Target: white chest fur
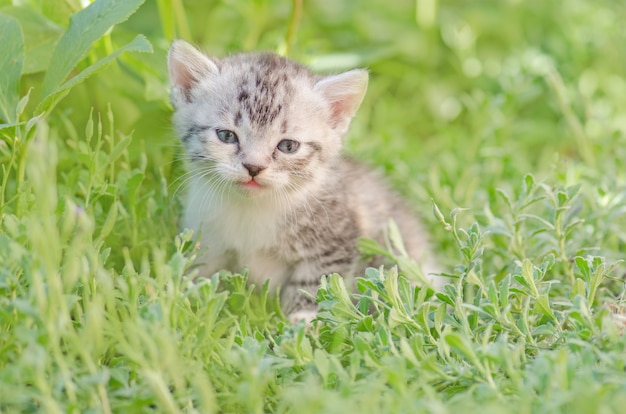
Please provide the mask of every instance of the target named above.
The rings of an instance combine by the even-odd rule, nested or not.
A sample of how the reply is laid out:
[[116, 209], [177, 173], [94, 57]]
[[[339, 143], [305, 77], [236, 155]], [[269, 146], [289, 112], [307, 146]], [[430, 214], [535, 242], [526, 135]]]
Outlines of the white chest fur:
[[204, 253], [200, 259], [204, 266], [204, 273], [212, 273], [229, 265], [234, 267], [228, 270], [237, 271], [244, 267], [248, 267], [250, 281], [260, 285], [269, 278], [273, 287], [280, 285], [289, 277], [289, 266], [281, 255], [281, 247], [279, 241], [280, 223], [284, 223], [285, 211], [278, 210], [269, 199], [246, 199], [229, 196], [201, 183], [197, 182], [190, 186], [183, 225], [199, 233]]

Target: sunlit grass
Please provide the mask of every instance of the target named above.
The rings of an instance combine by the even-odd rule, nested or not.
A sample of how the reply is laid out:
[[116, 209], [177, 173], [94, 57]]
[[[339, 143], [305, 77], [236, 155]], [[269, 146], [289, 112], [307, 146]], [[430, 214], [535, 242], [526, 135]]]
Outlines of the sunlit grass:
[[[74, 77], [71, 90], [57, 91], [48, 102], [40, 95], [52, 49], [83, 2], [14, 7], [0, 1], [2, 44], [0, 152], [0, 412], [275, 412], [279, 413], [484, 412], [621, 412], [626, 404], [623, 259], [625, 244], [626, 83], [618, 47], [626, 41], [620, 22], [626, 17], [625, 6], [612, 1], [446, 3], [435, 1], [302, 2], [301, 16], [285, 1], [186, 2], [167, 0], [143, 4], [125, 23], [122, 16], [103, 13], [102, 34], [92, 46], [76, 41], [88, 52], [84, 60], [76, 50], [63, 55], [77, 61], [68, 78], [62, 73], [46, 87], [52, 91]], [[368, 269], [352, 294], [338, 274], [322, 278], [317, 296], [321, 311], [315, 326], [289, 325], [265, 286], [248, 286], [244, 269], [229, 269], [208, 279], [196, 279], [194, 236], [180, 228], [180, 151], [170, 126], [165, 54], [173, 36], [181, 36], [217, 55], [243, 50], [272, 49], [328, 72], [367, 66], [371, 75], [369, 92], [346, 140], [346, 152], [382, 169], [427, 224], [436, 256], [451, 282], [440, 292], [411, 286], [405, 277], [420, 278], [397, 247], [388, 253], [404, 268]], [[149, 48], [137, 35], [146, 35], [154, 54], [130, 53]], [[362, 247], [372, 253], [381, 248], [363, 240]], [[87, 79], [87, 75], [102, 63], [112, 63]], [[95, 2], [117, 11], [116, 1]], [[389, 247], [400, 245], [391, 233]]]

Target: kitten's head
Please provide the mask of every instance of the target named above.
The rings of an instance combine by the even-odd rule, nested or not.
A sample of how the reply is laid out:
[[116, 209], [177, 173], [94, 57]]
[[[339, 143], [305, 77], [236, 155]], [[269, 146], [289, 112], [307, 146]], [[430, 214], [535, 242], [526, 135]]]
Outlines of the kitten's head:
[[174, 124], [183, 142], [193, 170], [204, 175], [208, 183], [247, 197], [272, 196], [277, 197], [289, 193], [303, 195], [320, 185], [339, 156], [342, 138], [366, 91], [368, 78], [366, 70], [353, 70], [339, 75], [324, 77], [315, 75], [299, 64], [273, 54], [240, 54], [218, 60], [206, 56], [184, 41], [174, 41], [168, 57], [172, 102], [175, 109]]

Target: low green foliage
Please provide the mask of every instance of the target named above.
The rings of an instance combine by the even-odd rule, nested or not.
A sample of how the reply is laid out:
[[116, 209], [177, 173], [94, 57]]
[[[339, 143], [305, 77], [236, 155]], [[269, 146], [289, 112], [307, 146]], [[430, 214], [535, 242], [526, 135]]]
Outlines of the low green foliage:
[[[290, 413], [519, 412], [620, 413], [626, 405], [626, 323], [622, 259], [625, 243], [626, 80], [620, 47], [626, 40], [622, 26], [626, 5], [610, 1], [527, 2], [341, 1], [288, 3], [271, 0], [209, 2], [97, 0], [84, 7], [83, 2], [0, 1], [0, 412], [261, 412]], [[197, 246], [192, 234], [179, 228], [182, 165], [178, 146], [170, 127], [165, 54], [173, 36], [182, 36], [218, 55], [240, 50], [267, 49], [279, 51], [326, 72], [366, 65], [371, 71], [370, 90], [346, 142], [347, 152], [382, 169], [424, 218], [448, 284], [440, 291], [411, 285], [408, 280], [424, 280], [419, 268], [405, 253], [392, 223], [385, 247], [364, 239], [359, 244], [365, 254], [385, 254], [402, 268], [368, 269], [351, 292], [338, 274], [322, 278], [317, 296], [320, 312], [313, 326], [290, 325], [265, 286], [248, 286], [245, 268], [198, 279], [193, 264]]]

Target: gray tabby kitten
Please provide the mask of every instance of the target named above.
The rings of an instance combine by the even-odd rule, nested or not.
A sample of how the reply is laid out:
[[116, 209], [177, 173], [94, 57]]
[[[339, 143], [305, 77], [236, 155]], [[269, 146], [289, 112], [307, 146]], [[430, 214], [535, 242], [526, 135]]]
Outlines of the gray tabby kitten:
[[189, 189], [183, 225], [198, 232], [207, 251], [200, 259], [203, 266], [201, 274], [208, 276], [221, 269], [237, 270], [248, 266], [250, 281], [259, 285], [269, 278], [272, 289], [281, 286], [283, 308], [291, 320], [312, 319], [317, 306], [298, 290], [315, 293], [322, 275], [336, 272], [348, 277], [365, 268], [354, 245], [359, 237], [367, 237], [382, 241], [383, 232], [390, 218], [395, 220], [402, 232], [407, 251], [425, 267], [431, 266], [423, 230], [398, 197], [379, 176], [364, 166], [341, 156], [342, 139], [365, 94], [368, 81], [367, 71], [359, 69], [332, 76], [316, 76], [299, 64], [273, 54], [239, 54], [218, 60], [205, 55], [180, 39], [172, 44], [168, 59], [175, 127], [185, 148], [189, 167], [188, 183]]

